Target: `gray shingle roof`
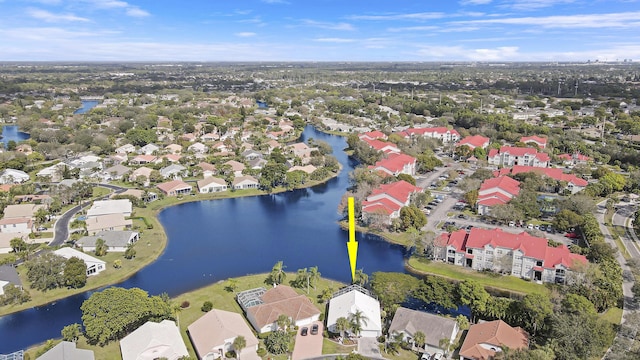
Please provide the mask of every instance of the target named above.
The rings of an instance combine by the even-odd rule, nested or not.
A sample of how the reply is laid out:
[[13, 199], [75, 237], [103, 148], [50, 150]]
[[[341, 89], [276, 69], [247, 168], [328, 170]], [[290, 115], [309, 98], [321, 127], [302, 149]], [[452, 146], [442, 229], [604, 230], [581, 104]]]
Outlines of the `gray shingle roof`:
[[8, 281], [10, 283], [15, 285], [22, 286], [21, 280], [20, 279], [16, 270], [13, 266], [9, 265], [0, 265], [0, 280]]
[[91, 247], [95, 246], [96, 242], [99, 238], [103, 239], [106, 245], [110, 247], [125, 247], [129, 245], [129, 241], [134, 234], [138, 233], [134, 231], [99, 231], [96, 235], [92, 236], [85, 236], [76, 241], [77, 244], [83, 246]]

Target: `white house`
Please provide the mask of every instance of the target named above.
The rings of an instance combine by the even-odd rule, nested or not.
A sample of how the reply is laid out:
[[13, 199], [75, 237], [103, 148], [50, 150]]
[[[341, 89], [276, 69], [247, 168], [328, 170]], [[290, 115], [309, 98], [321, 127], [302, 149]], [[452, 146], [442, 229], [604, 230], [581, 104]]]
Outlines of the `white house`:
[[235, 178], [232, 183], [233, 188], [237, 190], [246, 189], [255, 189], [259, 188], [259, 182], [254, 177], [250, 176], [241, 176]]
[[14, 218], [5, 218], [0, 220], [0, 232], [5, 233], [31, 233], [33, 228], [33, 221], [31, 218], [23, 217], [18, 217]]
[[106, 269], [106, 262], [77, 250], [73, 249], [69, 247], [64, 247], [54, 251], [54, 254], [61, 256], [66, 259], [74, 257], [78, 258], [84, 261], [87, 267], [87, 271], [86, 272], [87, 276], [97, 275], [98, 274]]
[[246, 343], [244, 348], [240, 350], [239, 358], [243, 360], [256, 360], [260, 359], [256, 353], [258, 347], [259, 341], [245, 321], [241, 314], [217, 309], [212, 309], [188, 326], [188, 333], [190, 338], [197, 353], [198, 358], [204, 360], [210, 360], [225, 357], [225, 353], [235, 350], [232, 345], [236, 337], [240, 336], [244, 337]]
[[95, 358], [93, 350], [77, 349], [74, 342], [62, 341], [39, 357], [35, 360], [94, 360]]
[[335, 293], [333, 298], [329, 301], [329, 305], [327, 319], [327, 327], [329, 331], [336, 333], [340, 332], [336, 329], [336, 320], [343, 317], [349, 319], [357, 312], [361, 312], [364, 318], [366, 318], [366, 323], [362, 322], [362, 329], [359, 335], [363, 337], [379, 337], [382, 333], [382, 325], [379, 302], [365, 289], [357, 285], [352, 285], [342, 289]]
[[87, 212], [87, 218], [90, 218], [104, 215], [115, 214], [121, 214], [127, 217], [131, 216], [132, 212], [132, 202], [128, 199], [116, 199], [114, 200], [104, 200], [94, 201], [93, 205]]
[[208, 147], [202, 143], [196, 142], [188, 147], [188, 151], [190, 151], [197, 154], [203, 154], [207, 152], [208, 151]]
[[215, 177], [206, 177], [206, 178], [198, 181], [197, 184], [200, 193], [209, 193], [226, 191], [228, 187], [226, 181], [223, 179]]
[[131, 144], [125, 144], [115, 149], [115, 152], [118, 153], [123, 153], [125, 154], [135, 152], [135, 147]]
[[93, 235], [100, 231], [121, 231], [131, 227], [132, 225], [132, 219], [126, 219], [123, 214], [115, 213], [116, 214], [111, 214], [96, 216], [89, 218], [85, 221], [88, 234]]
[[26, 182], [30, 180], [30, 176], [25, 172], [20, 170], [12, 169], [4, 169], [0, 174], [0, 184], [13, 184], [22, 183]]
[[160, 149], [157, 145], [153, 144], [147, 144], [139, 149], [137, 152], [138, 154], [151, 155], [160, 150]]
[[164, 320], [159, 323], [149, 321], [144, 324], [121, 340], [120, 341], [120, 347], [123, 360], [150, 360], [164, 358], [171, 360], [176, 360], [189, 355], [177, 325], [172, 321], [168, 320]]

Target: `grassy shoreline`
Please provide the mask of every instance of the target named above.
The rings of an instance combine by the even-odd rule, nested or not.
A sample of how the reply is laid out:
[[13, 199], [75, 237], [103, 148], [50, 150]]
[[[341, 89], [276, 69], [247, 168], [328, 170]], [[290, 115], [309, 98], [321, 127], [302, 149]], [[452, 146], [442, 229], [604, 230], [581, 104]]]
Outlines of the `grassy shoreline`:
[[[150, 264], [157, 260], [165, 251], [168, 240], [164, 228], [158, 220], [158, 214], [166, 208], [177, 205], [190, 202], [265, 195], [285, 192], [291, 189], [277, 188], [270, 192], [252, 189], [203, 194], [196, 193], [195, 195], [178, 198], [174, 197], [166, 197], [148, 204], [146, 208], [135, 208], [133, 218], [144, 217], [153, 224], [153, 229], [147, 229], [145, 224], [140, 220], [134, 220], [134, 225], [138, 225], [141, 238], [136, 247], [137, 254], [135, 260], [127, 260], [123, 258], [123, 253], [109, 253], [100, 259], [107, 261], [107, 269], [101, 274], [88, 278], [85, 286], [79, 289], [58, 288], [44, 292], [32, 289], [27, 289], [33, 299], [20, 305], [9, 305], [0, 307], [0, 316], [7, 315], [32, 308], [46, 305], [65, 298], [86, 292], [121, 283], [125, 281]], [[306, 182], [302, 188], [308, 188], [325, 183], [339, 175], [342, 167], [336, 172], [322, 180]], [[26, 268], [18, 266], [18, 273], [26, 285]], [[116, 259], [120, 259], [123, 266], [119, 269], [114, 269], [113, 264]]]

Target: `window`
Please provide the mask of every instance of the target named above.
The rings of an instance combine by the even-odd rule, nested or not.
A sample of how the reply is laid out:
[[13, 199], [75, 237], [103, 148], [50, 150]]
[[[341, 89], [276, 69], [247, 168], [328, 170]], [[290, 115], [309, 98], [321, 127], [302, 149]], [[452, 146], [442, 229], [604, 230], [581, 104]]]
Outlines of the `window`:
[[537, 261], [536, 264], [536, 266], [542, 266], [543, 265], [543, 261]]
[[520, 261], [522, 260], [522, 256], [517, 256], [516, 255], [515, 260]]
[[486, 253], [488, 255], [493, 255], [493, 250], [487, 250]]
[[501, 250], [497, 250], [497, 254], [500, 255], [504, 252]]
[[467, 249], [467, 253], [469, 254], [473, 254], [473, 249]]

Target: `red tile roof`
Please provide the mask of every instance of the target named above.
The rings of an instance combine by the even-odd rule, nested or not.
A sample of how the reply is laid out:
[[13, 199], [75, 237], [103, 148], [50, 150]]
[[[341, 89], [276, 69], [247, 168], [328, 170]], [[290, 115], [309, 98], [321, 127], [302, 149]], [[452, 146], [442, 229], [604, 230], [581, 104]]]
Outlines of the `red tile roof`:
[[360, 139], [364, 140], [365, 138], [372, 139], [387, 139], [387, 136], [383, 133], [379, 131], [375, 130], [375, 131], [368, 132], [361, 134], [358, 135]]
[[508, 193], [514, 196], [518, 195], [520, 188], [519, 189], [520, 182], [507, 176], [501, 176], [499, 177], [485, 180], [481, 185], [479, 191], [488, 190], [488, 189], [497, 188], [503, 190]]
[[386, 159], [379, 160], [375, 165], [368, 167], [371, 169], [383, 168], [394, 174], [403, 170], [405, 165], [410, 164], [415, 164], [416, 158], [405, 154], [399, 153], [390, 153]]
[[[528, 348], [528, 334], [522, 329], [518, 327], [514, 328], [510, 326], [502, 320], [497, 320], [473, 325], [469, 328], [468, 332], [459, 352], [460, 356], [465, 358], [481, 360], [487, 360], [493, 357], [497, 351], [501, 351], [501, 347], [505, 346], [512, 350], [523, 349]], [[485, 344], [494, 345], [495, 350], [487, 348]]]
[[[362, 202], [362, 211], [368, 213], [384, 213], [388, 215], [401, 209], [401, 207], [408, 203], [411, 195], [416, 192], [423, 192], [421, 188], [414, 186], [403, 180], [392, 183], [382, 185], [372, 191], [371, 195], [368, 196], [366, 200]], [[388, 198], [389, 196], [397, 201], [395, 202]], [[381, 197], [378, 195], [386, 195], [387, 197]]]
[[524, 143], [533, 142], [537, 144], [541, 147], [543, 148], [546, 147], [547, 141], [547, 139], [542, 137], [540, 137], [533, 135], [535, 136], [521, 137], [520, 142]]
[[589, 183], [583, 179], [578, 177], [574, 174], [568, 174], [563, 172], [563, 169], [559, 168], [544, 168], [528, 166], [519, 166], [517, 165], [510, 169], [504, 168], [499, 171], [499, 174], [504, 175], [509, 174], [515, 175], [521, 173], [531, 172], [535, 172], [543, 175], [558, 181], [564, 181], [572, 184], [577, 186], [586, 187]]
[[490, 140], [489, 138], [479, 135], [474, 135], [472, 136], [468, 136], [461, 140], [460, 141], [457, 145], [458, 146], [467, 145], [469, 148], [474, 149], [477, 147], [483, 147], [487, 146]]
[[[381, 141], [376, 139], [372, 140], [367, 138], [363, 138], [362, 141], [366, 142], [370, 146], [375, 149], [379, 151], [392, 152], [398, 152], [400, 151], [395, 144], [388, 142]], [[387, 148], [386, 150], [384, 149]]]

